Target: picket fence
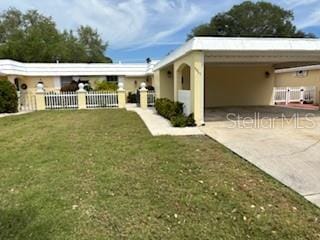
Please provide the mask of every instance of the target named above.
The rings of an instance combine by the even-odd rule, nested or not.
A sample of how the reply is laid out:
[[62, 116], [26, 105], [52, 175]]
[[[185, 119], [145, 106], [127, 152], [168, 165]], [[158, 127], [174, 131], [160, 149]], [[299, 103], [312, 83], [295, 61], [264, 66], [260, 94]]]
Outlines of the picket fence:
[[315, 102], [316, 94], [316, 87], [312, 86], [310, 87], [280, 87], [274, 88], [274, 92], [273, 94], [274, 98], [274, 102], [275, 104], [280, 103], [285, 103], [285, 104], [297, 102], [303, 103], [305, 102], [310, 103]]
[[45, 105], [46, 109], [73, 109], [78, 108], [78, 97], [76, 92], [48, 92], [44, 94], [45, 98]]
[[97, 92], [91, 91], [86, 93], [86, 104], [87, 108], [111, 108], [118, 107], [118, 96], [117, 92]]
[[155, 91], [153, 91], [149, 90], [147, 94], [148, 104], [148, 106], [153, 107], [155, 105], [156, 95]]
[[[48, 92], [44, 94], [45, 100], [45, 109], [78, 109], [78, 92]], [[91, 91], [86, 93], [86, 108], [111, 108], [118, 107], [118, 94], [115, 92], [97, 92]]]

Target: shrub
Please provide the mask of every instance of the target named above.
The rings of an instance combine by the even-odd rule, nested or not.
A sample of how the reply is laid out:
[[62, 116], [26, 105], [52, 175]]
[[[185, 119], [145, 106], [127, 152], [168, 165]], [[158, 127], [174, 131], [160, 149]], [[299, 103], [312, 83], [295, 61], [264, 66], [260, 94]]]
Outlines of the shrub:
[[62, 92], [74, 92], [78, 90], [79, 90], [78, 84], [77, 82], [73, 80], [74, 81], [72, 81], [68, 84], [63, 86], [60, 90]]
[[92, 91], [93, 89], [90, 84], [85, 84], [84, 89], [87, 91]]
[[116, 91], [118, 87], [117, 86], [115, 83], [111, 83], [106, 81], [98, 81], [97, 83], [96, 81], [95, 91]]
[[175, 127], [186, 127], [187, 125], [187, 117], [185, 115], [181, 114], [174, 116], [170, 119], [171, 124]]
[[160, 98], [162, 99], [157, 99], [155, 103], [155, 107], [159, 115], [160, 115], [170, 120], [172, 117], [183, 113], [183, 104], [178, 102], [174, 102], [166, 98]]
[[183, 113], [183, 103], [178, 102], [174, 102], [168, 99], [164, 98], [160, 99], [157, 99], [155, 103], [155, 107], [159, 115], [160, 115], [168, 119], [174, 127], [178, 127], [195, 126], [195, 122], [193, 114], [188, 115], [190, 116], [185, 116]]
[[128, 103], [137, 103], [137, 94], [135, 93], [129, 92], [128, 97], [127, 96]]
[[195, 126], [195, 121], [192, 113], [188, 116], [183, 115], [185, 114], [178, 114], [180, 115], [173, 116], [170, 120], [171, 124], [175, 127], [180, 127]]
[[15, 85], [10, 82], [6, 80], [1, 80], [0, 83], [0, 113], [13, 113], [18, 112], [18, 100], [17, 93]]

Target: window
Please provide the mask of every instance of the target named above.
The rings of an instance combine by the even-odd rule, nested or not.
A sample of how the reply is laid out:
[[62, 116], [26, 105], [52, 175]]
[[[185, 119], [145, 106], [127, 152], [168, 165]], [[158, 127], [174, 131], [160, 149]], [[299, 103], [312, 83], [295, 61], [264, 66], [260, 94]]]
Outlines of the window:
[[308, 71], [302, 70], [298, 70], [300, 71], [296, 71], [296, 77], [306, 77], [308, 73]]
[[114, 83], [114, 84], [118, 84], [118, 76], [106, 76], [107, 82]]
[[14, 81], [17, 91], [20, 91], [20, 82], [18, 78], [15, 78]]
[[71, 76], [62, 76], [61, 79], [61, 87], [62, 87], [71, 83], [73, 79]]

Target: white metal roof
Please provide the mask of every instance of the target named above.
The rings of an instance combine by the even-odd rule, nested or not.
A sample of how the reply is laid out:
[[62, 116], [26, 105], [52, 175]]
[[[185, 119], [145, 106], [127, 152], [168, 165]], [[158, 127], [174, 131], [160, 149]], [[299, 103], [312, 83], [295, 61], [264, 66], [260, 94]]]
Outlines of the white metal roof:
[[184, 56], [192, 51], [203, 51], [212, 59], [217, 59], [222, 61], [224, 57], [228, 57], [227, 61], [241, 55], [251, 58], [251, 61], [256, 61], [252, 55], [259, 56], [264, 61], [263, 56], [265, 55], [270, 62], [283, 62], [287, 61], [304, 62], [310, 64], [310, 62], [320, 62], [320, 39], [277, 38], [247, 38], [205, 37], [195, 37], [184, 44], [160, 61], [153, 61], [149, 64], [145, 63], [137, 63], [133, 64], [129, 63], [117, 64], [103, 64], [53, 63], [22, 63], [10, 60], [0, 60], [0, 75], [13, 75], [36, 76], [96, 76], [107, 75], [130, 76], [145, 76], [153, 73], [153, 71], [161, 68]]
[[23, 63], [15, 61], [9, 60], [0, 60], [0, 75], [12, 75], [35, 76], [101, 76], [105, 75], [132, 76], [145, 76], [152, 73], [153, 66], [156, 62], [156, 61], [149, 63], [151, 64], [143, 63], [129, 64], [125, 63], [117, 64], [105, 64], [95, 63], [91, 64], [75, 63]]
[[239, 37], [235, 38], [225, 37], [195, 37], [187, 42], [179, 48], [174, 51], [159, 62], [155, 65], [154, 70], [161, 68], [171, 63], [189, 53], [192, 51], [209, 51], [213, 53], [215, 52], [220, 54], [224, 53], [227, 54], [231, 52], [236, 53], [240, 53], [242, 54], [252, 52], [267, 52], [271, 53], [276, 56], [278, 54], [284, 54], [288, 53], [289, 55], [293, 53], [302, 54], [310, 54], [314, 55], [316, 54], [320, 56], [320, 39], [287, 38], [247, 38]]

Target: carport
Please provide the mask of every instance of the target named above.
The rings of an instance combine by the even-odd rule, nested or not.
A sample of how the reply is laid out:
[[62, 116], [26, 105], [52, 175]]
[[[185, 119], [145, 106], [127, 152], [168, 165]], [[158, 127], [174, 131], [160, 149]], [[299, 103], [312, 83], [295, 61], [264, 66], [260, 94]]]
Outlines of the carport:
[[273, 88], [275, 84], [274, 70], [280, 68], [315, 64], [320, 63], [320, 41], [316, 39], [260, 38], [226, 38], [204, 37], [196, 37], [187, 42], [169, 55], [157, 64], [154, 69], [154, 79], [157, 97], [165, 97], [184, 103], [186, 114], [193, 113], [198, 126], [204, 124], [205, 120], [205, 112], [219, 107], [242, 106], [269, 106], [273, 104]]

